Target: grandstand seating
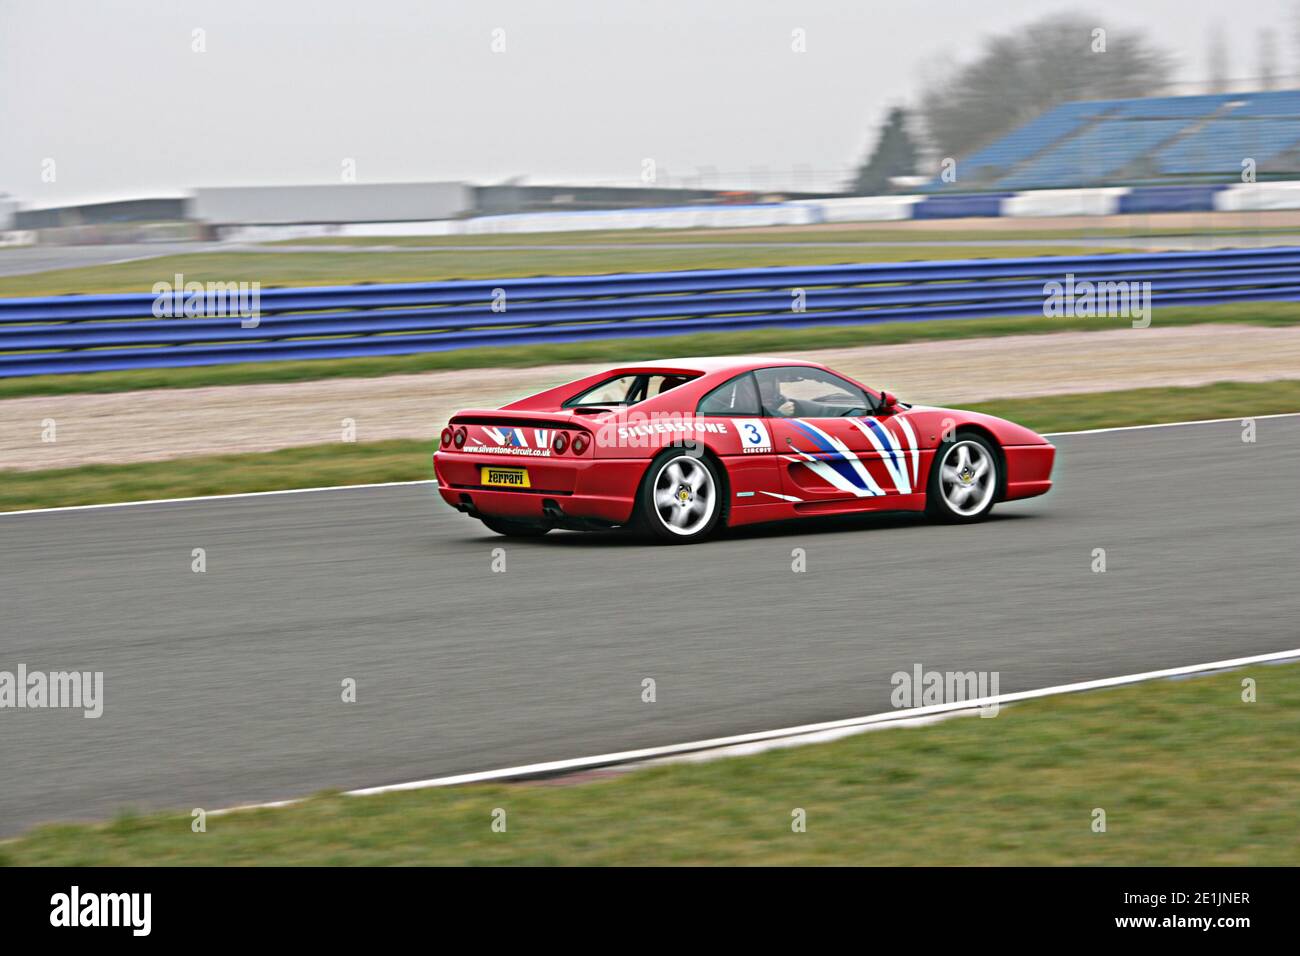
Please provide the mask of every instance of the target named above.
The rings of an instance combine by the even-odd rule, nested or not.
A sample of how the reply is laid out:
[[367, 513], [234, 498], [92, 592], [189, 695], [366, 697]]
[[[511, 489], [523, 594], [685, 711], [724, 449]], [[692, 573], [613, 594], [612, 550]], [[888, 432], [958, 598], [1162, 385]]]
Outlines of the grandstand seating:
[[1300, 170], [1300, 90], [1273, 92], [1075, 102], [1057, 106], [988, 145], [958, 160], [958, 181], [946, 184], [936, 179], [922, 191], [929, 193], [960, 192], [975, 189], [1014, 190], [1112, 185], [1142, 185], [1233, 181], [1241, 175], [1243, 158], [1255, 160], [1257, 179], [1293, 178]]
[[1253, 158], [1258, 162], [1275, 156], [1300, 141], [1300, 118], [1286, 120], [1243, 117], [1210, 121], [1197, 131], [1181, 139], [1157, 156], [1160, 172], [1175, 174], [1214, 173], [1237, 174], [1241, 172], [1243, 158]]
[[959, 176], [964, 179], [996, 179], [1001, 172], [1014, 166], [1075, 132], [1079, 127], [1090, 119], [1092, 103], [1070, 103], [1052, 109], [984, 148], [964, 158], [959, 165]]
[[1099, 122], [1060, 146], [1050, 150], [1000, 182], [1014, 177], [1016, 188], [1052, 188], [1064, 183], [1077, 184], [1107, 182], [1120, 170], [1138, 161], [1155, 147], [1176, 135], [1186, 124], [1185, 120], [1144, 120], [1117, 122]]

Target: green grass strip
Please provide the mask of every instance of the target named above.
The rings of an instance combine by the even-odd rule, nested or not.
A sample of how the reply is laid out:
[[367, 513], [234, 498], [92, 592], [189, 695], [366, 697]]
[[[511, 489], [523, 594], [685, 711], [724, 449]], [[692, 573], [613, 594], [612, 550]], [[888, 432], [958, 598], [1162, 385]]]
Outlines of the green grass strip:
[[730, 248], [701, 243], [685, 247], [652, 245], [626, 249], [550, 248], [543, 244], [534, 249], [417, 249], [413, 251], [332, 251], [327, 247], [307, 252], [247, 251], [187, 253], [114, 263], [0, 277], [0, 296], [32, 296], [83, 293], [148, 292], [159, 281], [172, 282], [175, 273], [183, 273], [186, 281], [258, 281], [263, 288], [342, 285], [359, 283], [420, 282], [453, 279], [488, 279], [550, 275], [580, 275], [753, 267], [938, 260], [961, 258], [1015, 258], [1039, 255], [1085, 255], [1128, 250], [1063, 245], [1033, 246], [890, 246]]

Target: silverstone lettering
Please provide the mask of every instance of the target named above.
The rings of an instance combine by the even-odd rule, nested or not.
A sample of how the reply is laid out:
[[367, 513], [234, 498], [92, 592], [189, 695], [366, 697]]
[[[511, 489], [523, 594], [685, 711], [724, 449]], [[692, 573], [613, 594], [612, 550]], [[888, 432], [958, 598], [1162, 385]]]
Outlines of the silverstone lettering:
[[520, 456], [543, 457], [551, 457], [551, 448], [536, 448], [501, 446], [493, 446], [480, 443], [476, 443], [466, 449], [476, 453], [505, 454]]
[[473, 443], [471, 450], [475, 452], [537, 457], [551, 457], [550, 441], [554, 431], [547, 429], [532, 429], [535, 447], [530, 446], [526, 429], [507, 426], [485, 426], [482, 431], [496, 444], [488, 445], [475, 438], [470, 439]]
[[657, 422], [652, 424], [618, 428], [618, 438], [623, 439], [631, 437], [648, 437], [654, 434], [696, 434], [700, 433], [729, 434], [725, 423], [701, 422]]

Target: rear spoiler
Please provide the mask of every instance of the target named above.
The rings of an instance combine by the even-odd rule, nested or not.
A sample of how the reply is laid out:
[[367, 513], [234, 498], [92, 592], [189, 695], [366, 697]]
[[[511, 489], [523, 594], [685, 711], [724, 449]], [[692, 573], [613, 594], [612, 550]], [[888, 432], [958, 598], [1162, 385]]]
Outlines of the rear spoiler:
[[567, 411], [561, 412], [549, 412], [526, 410], [513, 412], [496, 409], [467, 409], [456, 414], [450, 419], [451, 424], [495, 425], [500, 424], [522, 427], [554, 428], [559, 427], [571, 429], [587, 430], [593, 416], [579, 416]]

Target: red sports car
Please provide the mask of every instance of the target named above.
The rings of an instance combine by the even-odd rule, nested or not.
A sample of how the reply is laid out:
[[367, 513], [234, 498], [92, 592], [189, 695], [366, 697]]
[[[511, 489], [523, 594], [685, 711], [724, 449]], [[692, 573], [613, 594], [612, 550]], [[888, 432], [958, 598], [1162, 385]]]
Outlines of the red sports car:
[[923, 511], [945, 521], [967, 522], [985, 518], [996, 502], [1040, 495], [1049, 490], [1055, 448], [1038, 434], [1008, 421], [978, 413], [903, 403], [815, 363], [792, 360], [684, 359], [619, 367], [527, 397], [496, 410], [465, 409], [451, 418], [432, 461], [444, 501], [504, 536], [538, 536], [554, 528], [585, 529], [635, 525], [664, 543], [699, 541], [719, 527], [816, 515], [877, 511]]

